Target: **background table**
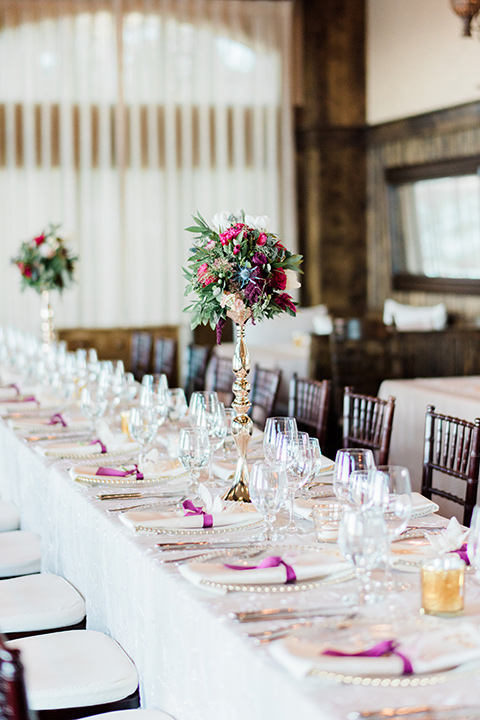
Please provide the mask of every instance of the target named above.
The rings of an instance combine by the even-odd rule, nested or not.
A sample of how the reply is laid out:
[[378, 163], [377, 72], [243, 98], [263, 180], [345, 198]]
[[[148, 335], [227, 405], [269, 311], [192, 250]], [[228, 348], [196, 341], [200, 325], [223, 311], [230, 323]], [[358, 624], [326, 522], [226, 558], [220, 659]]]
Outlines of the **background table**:
[[[379, 390], [379, 397], [386, 398], [391, 395], [396, 398], [390, 453], [390, 463], [408, 467], [411, 473], [413, 489], [420, 491], [422, 470], [425, 414], [427, 405], [433, 405], [438, 412], [471, 421], [480, 416], [480, 376], [468, 376], [466, 377], [438, 378], [422, 378], [411, 380], [387, 380], [382, 383]], [[463, 513], [459, 506], [442, 499], [434, 498], [440, 505], [441, 513], [449, 517], [453, 514], [461, 520]]]

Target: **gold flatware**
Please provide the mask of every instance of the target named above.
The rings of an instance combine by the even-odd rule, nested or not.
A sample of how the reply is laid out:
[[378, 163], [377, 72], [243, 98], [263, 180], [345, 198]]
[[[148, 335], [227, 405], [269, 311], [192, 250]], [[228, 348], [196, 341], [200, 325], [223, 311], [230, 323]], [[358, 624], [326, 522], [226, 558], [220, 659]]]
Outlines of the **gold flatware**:
[[132, 492], [128, 493], [101, 493], [94, 496], [101, 501], [110, 500], [133, 500], [138, 499], [161, 498], [171, 498], [180, 497], [181, 493], [155, 493]]
[[343, 606], [340, 608], [337, 606], [328, 606], [324, 607], [299, 609], [295, 608], [273, 609], [268, 609], [257, 611], [231, 612], [227, 617], [239, 623], [243, 623], [267, 621], [319, 617], [325, 617], [343, 615], [348, 614], [348, 610], [349, 606]]

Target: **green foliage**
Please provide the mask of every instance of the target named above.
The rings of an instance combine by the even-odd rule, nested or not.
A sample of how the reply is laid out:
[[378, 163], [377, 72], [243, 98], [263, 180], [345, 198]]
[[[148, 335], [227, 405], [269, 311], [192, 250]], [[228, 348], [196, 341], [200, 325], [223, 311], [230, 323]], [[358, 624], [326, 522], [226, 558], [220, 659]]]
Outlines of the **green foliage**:
[[78, 257], [71, 254], [64, 242], [58, 235], [59, 226], [51, 224], [42, 234], [31, 240], [22, 242], [19, 253], [12, 261], [19, 269], [21, 273], [21, 288], [32, 287], [39, 293], [45, 290], [57, 290], [61, 293], [64, 289], [72, 284], [75, 267]]

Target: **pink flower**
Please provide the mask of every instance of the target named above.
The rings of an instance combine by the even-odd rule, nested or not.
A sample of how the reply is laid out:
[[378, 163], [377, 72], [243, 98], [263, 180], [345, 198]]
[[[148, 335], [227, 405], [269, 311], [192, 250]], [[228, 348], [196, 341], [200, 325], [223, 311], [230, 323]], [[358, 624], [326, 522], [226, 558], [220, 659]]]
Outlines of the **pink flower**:
[[219, 235], [222, 245], [227, 245], [231, 240], [236, 238], [240, 233], [245, 226], [245, 225], [241, 223], [237, 223], [231, 227], [224, 232]]
[[262, 246], [267, 242], [267, 236], [265, 233], [261, 233], [258, 238], [257, 241], [257, 245]]
[[32, 268], [29, 266], [27, 265], [23, 267], [22, 272], [23, 275], [28, 278], [32, 277]]
[[46, 238], [45, 237], [45, 236], [42, 232], [42, 234], [34, 238], [34, 243], [38, 246], [44, 243]]
[[285, 290], [287, 283], [287, 276], [284, 270], [280, 268], [276, 268], [278, 269], [273, 270], [269, 281], [270, 286], [277, 290]]
[[205, 249], [210, 250], [214, 248], [216, 243], [217, 242], [213, 239], [210, 239], [205, 246]]
[[216, 278], [210, 271], [207, 263], [203, 263], [198, 269], [197, 274], [198, 282], [204, 287], [212, 283], [216, 282]]
[[240, 252], [241, 248], [241, 246], [239, 245], [234, 245], [233, 252], [234, 255], [236, 255]]

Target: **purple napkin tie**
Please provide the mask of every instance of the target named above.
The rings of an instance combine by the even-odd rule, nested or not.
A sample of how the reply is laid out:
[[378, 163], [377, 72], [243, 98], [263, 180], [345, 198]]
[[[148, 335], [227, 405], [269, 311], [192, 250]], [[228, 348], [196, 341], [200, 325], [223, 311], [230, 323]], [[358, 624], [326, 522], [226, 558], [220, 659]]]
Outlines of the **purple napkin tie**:
[[51, 417], [47, 425], [51, 425], [62, 424], [63, 427], [67, 427], [67, 423], [66, 422], [61, 414], [62, 413], [56, 413], [51, 416]]
[[286, 570], [286, 584], [294, 583], [296, 580], [296, 575], [293, 567], [289, 565], [279, 556], [270, 556], [263, 559], [258, 565], [248, 566], [244, 566], [225, 564], [223, 565], [226, 567], [233, 570], [250, 570], [264, 568], [277, 567], [282, 564]]
[[11, 383], [3, 387], [7, 388], [11, 388], [15, 390], [17, 395], [20, 395], [20, 389], [18, 385], [14, 383]]
[[191, 500], [185, 500], [183, 503], [183, 507], [185, 511], [185, 516], [203, 515], [203, 528], [209, 528], [213, 526], [213, 516], [207, 513], [200, 507], [196, 507]]
[[468, 556], [467, 547], [467, 543], [463, 543], [461, 547], [455, 550], [449, 552], [458, 554], [461, 559], [464, 560], [467, 565], [470, 565], [470, 561]]
[[137, 465], [135, 465], [133, 470], [127, 471], [122, 471], [118, 469], [109, 467], [99, 467], [94, 475], [112, 476], [119, 477], [126, 477], [131, 475], [136, 474], [136, 480], [143, 480], [144, 476], [139, 470]]
[[397, 650], [398, 644], [395, 640], [386, 640], [381, 642], [369, 649], [358, 653], [349, 653], [333, 650], [326, 650], [321, 653], [323, 655], [339, 657], [381, 657], [385, 655], [394, 654], [401, 658], [403, 662], [403, 675], [413, 674], [413, 669], [412, 664], [408, 658]]
[[88, 444], [90, 445], [99, 444], [101, 448], [101, 453], [103, 454], [107, 453], [107, 447], [102, 443], [100, 439], [95, 439]]

